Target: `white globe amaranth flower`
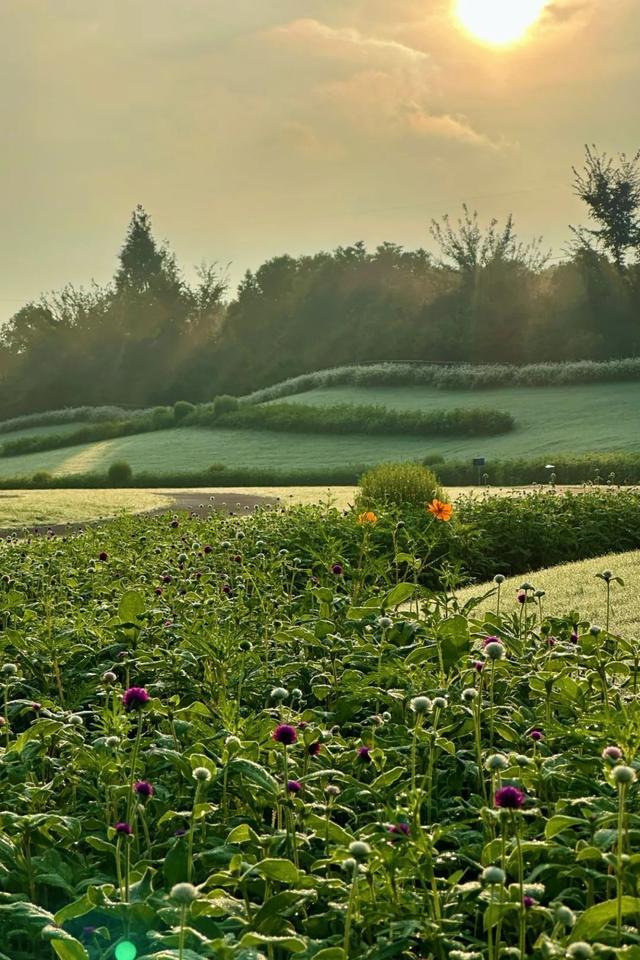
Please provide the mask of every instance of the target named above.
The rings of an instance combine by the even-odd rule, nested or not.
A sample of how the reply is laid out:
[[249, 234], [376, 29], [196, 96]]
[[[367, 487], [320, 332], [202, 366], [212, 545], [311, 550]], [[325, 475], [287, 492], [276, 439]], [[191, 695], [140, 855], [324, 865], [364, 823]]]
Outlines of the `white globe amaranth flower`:
[[432, 705], [430, 699], [425, 696], [416, 696], [410, 702], [410, 707], [413, 712], [417, 714], [424, 714], [429, 711]]
[[590, 960], [594, 955], [592, 947], [587, 943], [583, 941], [576, 941], [567, 948], [566, 956], [572, 960]]
[[502, 643], [496, 641], [492, 641], [484, 648], [484, 652], [487, 657], [492, 660], [502, 660], [505, 656], [505, 649]]
[[503, 771], [508, 768], [509, 764], [507, 757], [503, 754], [493, 754], [486, 759], [485, 764], [485, 769], [491, 772]]
[[618, 765], [612, 769], [611, 776], [615, 783], [622, 786], [631, 784], [635, 782], [637, 778], [636, 771], [631, 767], [624, 765]]
[[371, 852], [371, 848], [368, 843], [361, 841], [353, 841], [349, 846], [349, 852], [354, 859], [358, 862], [363, 862], [367, 860]]
[[180, 905], [188, 905], [196, 899], [198, 895], [196, 887], [192, 884], [187, 882], [182, 882], [174, 885], [171, 889], [170, 894], [170, 898]]
[[576, 916], [572, 910], [565, 905], [561, 904], [556, 909], [555, 916], [557, 921], [566, 927], [571, 928], [576, 924]]
[[211, 771], [204, 767], [197, 767], [193, 769], [192, 774], [193, 777], [197, 782], [202, 783], [207, 782], [211, 780]]
[[504, 884], [506, 879], [506, 875], [504, 870], [497, 866], [489, 866], [484, 869], [481, 876], [482, 882], [489, 884]]

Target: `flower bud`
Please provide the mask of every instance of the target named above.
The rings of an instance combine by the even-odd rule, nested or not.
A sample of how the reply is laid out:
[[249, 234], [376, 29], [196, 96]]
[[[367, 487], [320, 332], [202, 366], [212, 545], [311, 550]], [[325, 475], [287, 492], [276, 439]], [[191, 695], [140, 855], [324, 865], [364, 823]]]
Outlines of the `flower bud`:
[[425, 696], [416, 696], [410, 702], [410, 707], [413, 712], [419, 715], [425, 714], [431, 708], [431, 701]]
[[619, 785], [627, 785], [635, 782], [637, 778], [636, 771], [631, 767], [624, 765], [620, 765], [613, 768], [611, 775], [615, 783]]
[[363, 862], [367, 860], [371, 852], [370, 845], [363, 841], [353, 841], [349, 846], [349, 852], [357, 862]]
[[507, 758], [504, 754], [494, 754], [487, 758], [485, 762], [485, 769], [491, 772], [501, 771], [507, 769], [509, 765]]
[[506, 879], [506, 874], [500, 867], [494, 866], [489, 866], [484, 869], [481, 876], [483, 882], [489, 884], [504, 884]]
[[211, 772], [207, 768], [203, 767], [197, 767], [193, 769], [192, 774], [193, 777], [197, 782], [202, 783], [207, 782], [211, 780]]
[[189, 904], [197, 898], [197, 890], [193, 884], [186, 882], [182, 882], [174, 885], [171, 889], [170, 894], [170, 898], [179, 904], [185, 906]]

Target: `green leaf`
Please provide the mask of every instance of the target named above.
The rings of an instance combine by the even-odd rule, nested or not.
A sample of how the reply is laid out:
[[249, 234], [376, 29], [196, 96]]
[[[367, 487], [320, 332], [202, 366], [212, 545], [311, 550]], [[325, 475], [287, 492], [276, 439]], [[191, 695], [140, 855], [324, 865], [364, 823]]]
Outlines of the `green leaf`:
[[306, 950], [306, 944], [302, 939], [292, 936], [269, 936], [253, 932], [244, 934], [240, 942], [240, 947], [268, 946], [269, 945], [278, 946], [290, 952], [296, 953]]
[[188, 845], [185, 837], [179, 837], [166, 854], [164, 862], [164, 875], [169, 887], [187, 880]]
[[247, 824], [241, 824], [231, 830], [227, 837], [226, 842], [228, 844], [240, 844], [248, 842], [252, 842], [259, 843], [259, 835]]
[[556, 815], [551, 818], [546, 825], [545, 830], [545, 837], [550, 840], [560, 833], [569, 828], [577, 825], [584, 826], [586, 821], [578, 818], [562, 815]]
[[130, 624], [134, 626], [139, 626], [138, 617], [144, 613], [146, 607], [144, 598], [141, 593], [132, 590], [125, 592], [120, 601], [118, 608], [118, 616], [120, 623], [126, 624]]
[[279, 787], [278, 783], [272, 775], [256, 762], [243, 758], [235, 758], [228, 763], [229, 774], [238, 774], [247, 779], [266, 793], [271, 798], [277, 797], [279, 791]]
[[[340, 826], [329, 820], [328, 829], [329, 840], [348, 846], [355, 838]], [[308, 813], [305, 817], [305, 825], [313, 829], [316, 834], [323, 838], [326, 836], [327, 826], [327, 822], [325, 818], [313, 813]]]
[[61, 960], [90, 960], [84, 947], [79, 941], [74, 938], [64, 939], [52, 939], [52, 945], [53, 949], [57, 956]]
[[86, 895], [62, 908], [55, 914], [55, 923], [61, 926], [69, 920], [83, 916], [93, 910], [95, 905], [87, 895]]
[[395, 608], [408, 600], [414, 593], [416, 589], [415, 584], [407, 582], [400, 582], [384, 597], [382, 604], [382, 609]]
[[397, 781], [401, 777], [406, 774], [406, 768], [398, 766], [390, 769], [386, 771], [373, 780], [370, 786], [372, 790], [377, 790], [391, 785]]
[[320, 950], [314, 954], [312, 960], [346, 960], [347, 955], [342, 947], [329, 947]]
[[[597, 904], [587, 909], [579, 918], [573, 929], [571, 936], [571, 941], [582, 940], [589, 941], [596, 937], [600, 930], [617, 916], [618, 903], [616, 899]], [[622, 896], [622, 916], [640, 914], [640, 898], [629, 896]]]
[[263, 877], [285, 883], [293, 884], [298, 882], [299, 878], [299, 871], [291, 861], [285, 859], [267, 858], [256, 864], [254, 869]]

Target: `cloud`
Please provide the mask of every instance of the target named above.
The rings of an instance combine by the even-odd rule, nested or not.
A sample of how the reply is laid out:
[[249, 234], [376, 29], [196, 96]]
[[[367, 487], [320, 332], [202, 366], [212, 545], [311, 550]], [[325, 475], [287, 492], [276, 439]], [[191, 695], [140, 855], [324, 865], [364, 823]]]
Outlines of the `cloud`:
[[578, 17], [589, 12], [595, 5], [594, 0], [554, 0], [545, 7], [544, 16], [547, 22], [562, 24], [572, 21]]
[[314, 19], [298, 19], [269, 31], [269, 35], [276, 38], [281, 38], [310, 46], [320, 54], [334, 57], [341, 54], [348, 59], [367, 60], [374, 58], [381, 58], [398, 62], [420, 64], [430, 60], [429, 54], [394, 40], [384, 39], [366, 35], [352, 27], [335, 28]]

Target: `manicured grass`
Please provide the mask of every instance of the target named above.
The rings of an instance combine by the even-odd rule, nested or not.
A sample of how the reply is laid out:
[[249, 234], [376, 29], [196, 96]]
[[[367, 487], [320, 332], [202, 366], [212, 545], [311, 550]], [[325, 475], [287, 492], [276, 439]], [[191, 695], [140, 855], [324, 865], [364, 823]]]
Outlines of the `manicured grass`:
[[[624, 580], [624, 587], [614, 583], [611, 590], [612, 600], [611, 630], [629, 636], [640, 629], [640, 597], [637, 586], [640, 569], [640, 551], [631, 551], [535, 571], [507, 580], [501, 587], [501, 603], [503, 613], [516, 612], [519, 607], [516, 599], [519, 586], [526, 581], [547, 592], [543, 602], [544, 614], [548, 616], [562, 616], [572, 609], [578, 609], [582, 617], [602, 625], [605, 620], [605, 584], [595, 575], [608, 569]], [[466, 601], [473, 597], [478, 597], [495, 588], [495, 583], [489, 582], [464, 589], [457, 594], [459, 600]], [[496, 610], [496, 599], [494, 595], [479, 606], [478, 611], [483, 613]]]
[[144, 489], [134, 490], [95, 489], [91, 490], [27, 490], [7, 491], [0, 493], [0, 528], [7, 528], [80, 522], [115, 516], [122, 513], [138, 513], [169, 505], [173, 499], [164, 492], [158, 492]]
[[515, 430], [502, 436], [471, 438], [430, 438], [422, 444], [425, 451], [443, 454], [448, 459], [464, 459], [480, 455], [497, 459], [539, 456], [546, 461], [556, 452], [607, 451], [640, 451], [640, 433], [637, 428], [640, 417], [640, 383], [611, 383], [560, 387], [515, 387], [474, 391], [437, 390], [431, 387], [361, 387], [349, 386], [310, 391], [287, 398], [287, 402], [323, 406], [337, 404], [376, 404], [403, 410], [482, 407], [508, 411], [518, 423]]
[[0, 434], [0, 447], [5, 443], [11, 442], [15, 440], [32, 438], [33, 437], [43, 437], [51, 435], [61, 435], [74, 434], [77, 430], [90, 425], [84, 422], [73, 422], [70, 423], [35, 426]]

